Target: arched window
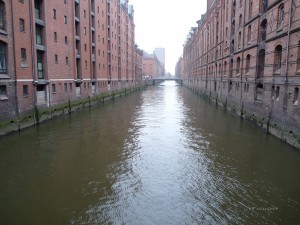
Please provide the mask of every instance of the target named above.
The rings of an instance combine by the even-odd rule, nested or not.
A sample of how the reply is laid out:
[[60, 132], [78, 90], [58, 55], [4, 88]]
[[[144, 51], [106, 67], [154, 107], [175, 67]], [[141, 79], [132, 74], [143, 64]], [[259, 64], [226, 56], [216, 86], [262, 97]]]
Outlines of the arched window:
[[5, 30], [5, 5], [3, 1], [1, 0], [0, 1], [0, 29]]
[[239, 27], [243, 26], [242, 25], [242, 14], [240, 14], [239, 17]]
[[236, 7], [236, 3], [234, 0], [232, 7], [232, 17], [235, 17]]
[[260, 7], [259, 11], [260, 9], [260, 13], [263, 13], [261, 14], [266, 13], [268, 5], [268, 0], [260, 0], [260, 4], [259, 9]]
[[250, 62], [251, 56], [248, 54], [246, 57], [246, 73], [249, 73], [250, 69]]
[[226, 11], [225, 9], [226, 13], [225, 17], [226, 15], [226, 21], [228, 21], [228, 3], [229, 5], [228, 1], [229, 0], [227, 0], [226, 7]]
[[7, 55], [7, 44], [3, 42], [0, 42], [0, 74], [7, 74], [7, 61], [6, 63]]
[[248, 26], [248, 32], [247, 39], [248, 45], [250, 43], [251, 39], [251, 28], [252, 30], [251, 25]]
[[259, 83], [258, 83], [256, 87], [256, 100], [261, 101], [263, 98], [264, 87], [263, 84]]
[[298, 105], [298, 99], [299, 93], [299, 89], [297, 86], [294, 90], [294, 94], [293, 103], [294, 105]]
[[232, 40], [230, 50], [231, 53], [235, 52], [234, 51], [234, 40]]
[[239, 32], [238, 37], [238, 48], [241, 48], [241, 35], [242, 37], [241, 32]]
[[298, 74], [300, 71], [300, 40], [298, 43], [297, 58], [297, 67], [296, 67]]
[[249, 0], [249, 20], [252, 16], [252, 12], [253, 4], [253, 0]]
[[241, 60], [239, 56], [237, 59], [236, 73], [237, 75], [240, 74], [241, 70], [240, 72], [240, 68]]
[[260, 28], [260, 37], [261, 41], [265, 41], [266, 39], [266, 34], [267, 24], [267, 20], [266, 19], [262, 21]]
[[281, 4], [278, 9], [278, 13], [277, 24], [277, 28], [279, 28], [283, 26], [284, 20], [284, 13], [285, 15], [284, 10], [284, 4]]
[[278, 87], [277, 85], [275, 93], [275, 97], [276, 101], [279, 101], [280, 89], [279, 85]]
[[282, 47], [283, 46], [280, 45], [276, 46], [274, 56], [274, 72], [276, 73], [280, 73], [281, 66], [282, 56]]
[[233, 59], [231, 59], [230, 64], [230, 65], [229, 71], [230, 69], [229, 73], [230, 71], [229, 77], [232, 78], [233, 72]]

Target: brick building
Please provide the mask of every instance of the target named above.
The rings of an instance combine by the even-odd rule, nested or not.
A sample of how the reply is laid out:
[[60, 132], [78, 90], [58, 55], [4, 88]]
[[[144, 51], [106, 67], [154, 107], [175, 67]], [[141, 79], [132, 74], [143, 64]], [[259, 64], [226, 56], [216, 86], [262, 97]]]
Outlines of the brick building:
[[182, 78], [184, 78], [184, 63], [183, 65], [184, 61], [182, 56], [180, 57], [179, 58], [177, 64], [176, 62], [175, 73], [175, 77]]
[[197, 22], [198, 26], [191, 29], [184, 47], [183, 54], [185, 83], [205, 95], [209, 96], [220, 104], [241, 116], [253, 121], [275, 135], [295, 146], [300, 147], [300, 107], [299, 99], [300, 77], [300, 2], [296, 0], [207, 0], [207, 13]]
[[139, 82], [140, 83], [142, 79], [143, 73], [143, 51], [141, 49], [140, 50], [136, 44], [135, 48], [136, 46], [136, 55], [135, 59], [136, 57], [135, 70], [135, 78], [136, 82]]
[[149, 77], [152, 78], [159, 77], [164, 75], [164, 66], [158, 59], [155, 54], [148, 54], [147, 52], [143, 52], [143, 76]]
[[0, 0], [0, 122], [30, 112], [35, 108], [50, 108], [55, 105], [79, 99], [83, 99], [116, 89], [129, 88], [135, 86], [135, 63], [136, 59], [134, 15], [133, 7], [125, 0]]

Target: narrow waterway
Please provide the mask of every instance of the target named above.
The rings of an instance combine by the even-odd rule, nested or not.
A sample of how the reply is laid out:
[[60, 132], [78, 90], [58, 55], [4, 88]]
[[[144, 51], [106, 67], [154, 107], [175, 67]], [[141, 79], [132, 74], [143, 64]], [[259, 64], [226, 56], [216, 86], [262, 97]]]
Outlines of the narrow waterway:
[[0, 224], [11, 225], [96, 224], [156, 225], [197, 224], [300, 224], [300, 152], [245, 121], [243, 121], [213, 104], [204, 101], [186, 88], [179, 86], [174, 82], [169, 81], [157, 86], [148, 88], [144, 91], [123, 97], [99, 107], [56, 119], [51, 122], [0, 138]]

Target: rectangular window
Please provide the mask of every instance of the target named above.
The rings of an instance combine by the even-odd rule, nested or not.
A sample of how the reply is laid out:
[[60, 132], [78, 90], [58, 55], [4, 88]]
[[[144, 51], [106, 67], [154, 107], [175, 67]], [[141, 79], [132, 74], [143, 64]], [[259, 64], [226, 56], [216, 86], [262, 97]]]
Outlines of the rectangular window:
[[7, 89], [6, 85], [0, 85], [0, 100], [7, 100], [8, 99], [7, 96]]
[[69, 37], [65, 36], [65, 44], [68, 45], [68, 38]]
[[7, 97], [7, 86], [5, 85], [0, 85], [0, 97]]
[[36, 0], [34, 1], [35, 7], [35, 18], [40, 19], [41, 19], [41, 4], [40, 0]]
[[52, 84], [52, 93], [56, 93], [56, 85], [54, 84]]
[[67, 24], [67, 16], [64, 16], [64, 23]]
[[57, 32], [54, 32], [54, 41], [57, 42]]
[[1, 0], [0, 5], [0, 29], [5, 30], [5, 5]]
[[28, 96], [28, 85], [23, 85], [23, 96], [26, 97]]
[[20, 30], [21, 32], [25, 32], [25, 21], [23, 19], [19, 19]]
[[67, 91], [67, 83], [64, 83], [64, 89], [66, 93]]
[[53, 18], [56, 19], [56, 9], [53, 9]]
[[58, 55], [55, 54], [55, 63], [58, 64]]
[[7, 72], [6, 56], [6, 44], [2, 42], [0, 42], [0, 74], [6, 74]]
[[37, 67], [38, 75], [38, 79], [44, 79], [43, 68], [43, 52], [41, 51], [37, 51]]
[[36, 44], [41, 45], [42, 45], [42, 27], [40, 26], [36, 26]]
[[26, 49], [25, 48], [21, 48], [21, 59], [22, 61], [26, 61], [27, 58], [26, 53]]
[[66, 57], [66, 65], [70, 64], [69, 63], [69, 59], [70, 58]]
[[72, 91], [72, 83], [69, 83], [69, 90]]

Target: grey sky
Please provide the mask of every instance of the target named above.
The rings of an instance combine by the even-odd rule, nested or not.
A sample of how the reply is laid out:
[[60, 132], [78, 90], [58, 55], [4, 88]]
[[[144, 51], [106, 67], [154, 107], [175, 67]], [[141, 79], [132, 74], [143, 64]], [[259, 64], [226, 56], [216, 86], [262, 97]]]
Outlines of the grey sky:
[[150, 53], [157, 47], [162, 47], [166, 48], [166, 71], [174, 74], [176, 62], [182, 53], [182, 46], [191, 27], [197, 25], [196, 22], [206, 10], [206, 0], [187, 0], [183, 1], [167, 0], [131, 0], [128, 2], [134, 6], [135, 21], [136, 41], [140, 48]]

